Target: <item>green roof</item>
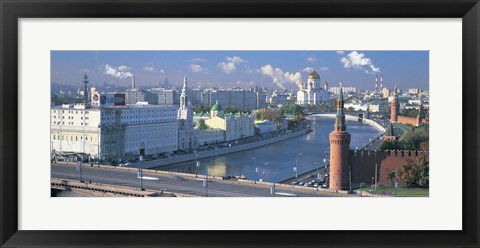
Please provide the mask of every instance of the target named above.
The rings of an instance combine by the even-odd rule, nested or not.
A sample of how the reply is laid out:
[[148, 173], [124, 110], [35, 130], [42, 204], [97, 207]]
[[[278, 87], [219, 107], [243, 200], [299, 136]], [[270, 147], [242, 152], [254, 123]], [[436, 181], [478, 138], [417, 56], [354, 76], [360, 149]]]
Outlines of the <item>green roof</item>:
[[212, 110], [219, 110], [217, 111], [223, 110], [222, 106], [219, 104], [217, 103], [213, 105], [211, 109]]
[[385, 136], [395, 136], [392, 123], [389, 123], [389, 124], [386, 129], [386, 131], [384, 135]]

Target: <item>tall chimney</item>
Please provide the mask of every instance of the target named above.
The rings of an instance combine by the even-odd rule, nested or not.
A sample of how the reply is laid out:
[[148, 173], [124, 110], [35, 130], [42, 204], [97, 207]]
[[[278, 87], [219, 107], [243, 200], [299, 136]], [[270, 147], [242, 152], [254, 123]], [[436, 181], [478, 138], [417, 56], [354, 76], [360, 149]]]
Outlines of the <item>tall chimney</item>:
[[132, 90], [135, 89], [136, 89], [135, 78], [135, 76], [132, 76]]
[[380, 86], [380, 90], [384, 89], [383, 88], [383, 74], [381, 74], [381, 79]]

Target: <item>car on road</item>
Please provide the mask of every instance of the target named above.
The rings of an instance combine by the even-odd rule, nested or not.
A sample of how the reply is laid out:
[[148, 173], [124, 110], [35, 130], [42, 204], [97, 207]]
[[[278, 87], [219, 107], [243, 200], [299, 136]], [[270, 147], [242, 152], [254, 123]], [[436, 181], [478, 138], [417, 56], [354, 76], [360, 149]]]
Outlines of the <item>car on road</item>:
[[295, 181], [294, 181], [290, 184], [293, 185], [295, 185], [299, 182]]

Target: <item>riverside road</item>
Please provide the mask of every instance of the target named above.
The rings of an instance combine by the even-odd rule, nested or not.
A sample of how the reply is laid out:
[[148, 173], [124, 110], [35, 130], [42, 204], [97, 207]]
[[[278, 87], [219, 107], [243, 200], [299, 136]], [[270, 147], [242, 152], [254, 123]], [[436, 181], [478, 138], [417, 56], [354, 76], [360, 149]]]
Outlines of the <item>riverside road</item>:
[[[143, 188], [159, 192], [163, 190], [171, 192], [186, 194], [203, 197], [205, 196], [205, 188], [203, 185], [203, 178], [195, 178], [195, 176], [185, 176], [160, 174], [153, 171], [143, 170]], [[247, 183], [243, 183], [233, 180], [219, 180], [210, 178], [208, 181], [208, 197], [273, 197], [270, 191], [271, 185]], [[85, 165], [82, 165], [82, 179], [86, 182], [91, 182], [136, 188], [140, 188], [140, 179], [137, 174], [137, 170], [130, 170], [116, 169]], [[338, 194], [322, 191], [307, 191], [303, 190], [276, 186], [276, 196], [319, 197], [329, 197], [348, 196], [343, 194]], [[51, 177], [73, 180], [79, 180], [80, 173], [76, 169], [75, 164], [51, 164]]]

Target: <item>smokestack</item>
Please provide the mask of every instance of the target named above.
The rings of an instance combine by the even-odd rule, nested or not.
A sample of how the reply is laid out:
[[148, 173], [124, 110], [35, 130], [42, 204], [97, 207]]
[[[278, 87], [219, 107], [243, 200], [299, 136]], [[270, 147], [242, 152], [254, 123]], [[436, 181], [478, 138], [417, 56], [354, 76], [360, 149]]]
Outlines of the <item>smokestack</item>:
[[136, 89], [135, 78], [135, 76], [132, 76], [132, 90], [135, 89]]
[[381, 91], [383, 88], [383, 74], [381, 74], [381, 78], [380, 87]]
[[377, 89], [378, 90], [377, 88], [378, 80], [378, 75], [375, 75], [375, 90], [374, 88], [375, 93], [378, 93]]

